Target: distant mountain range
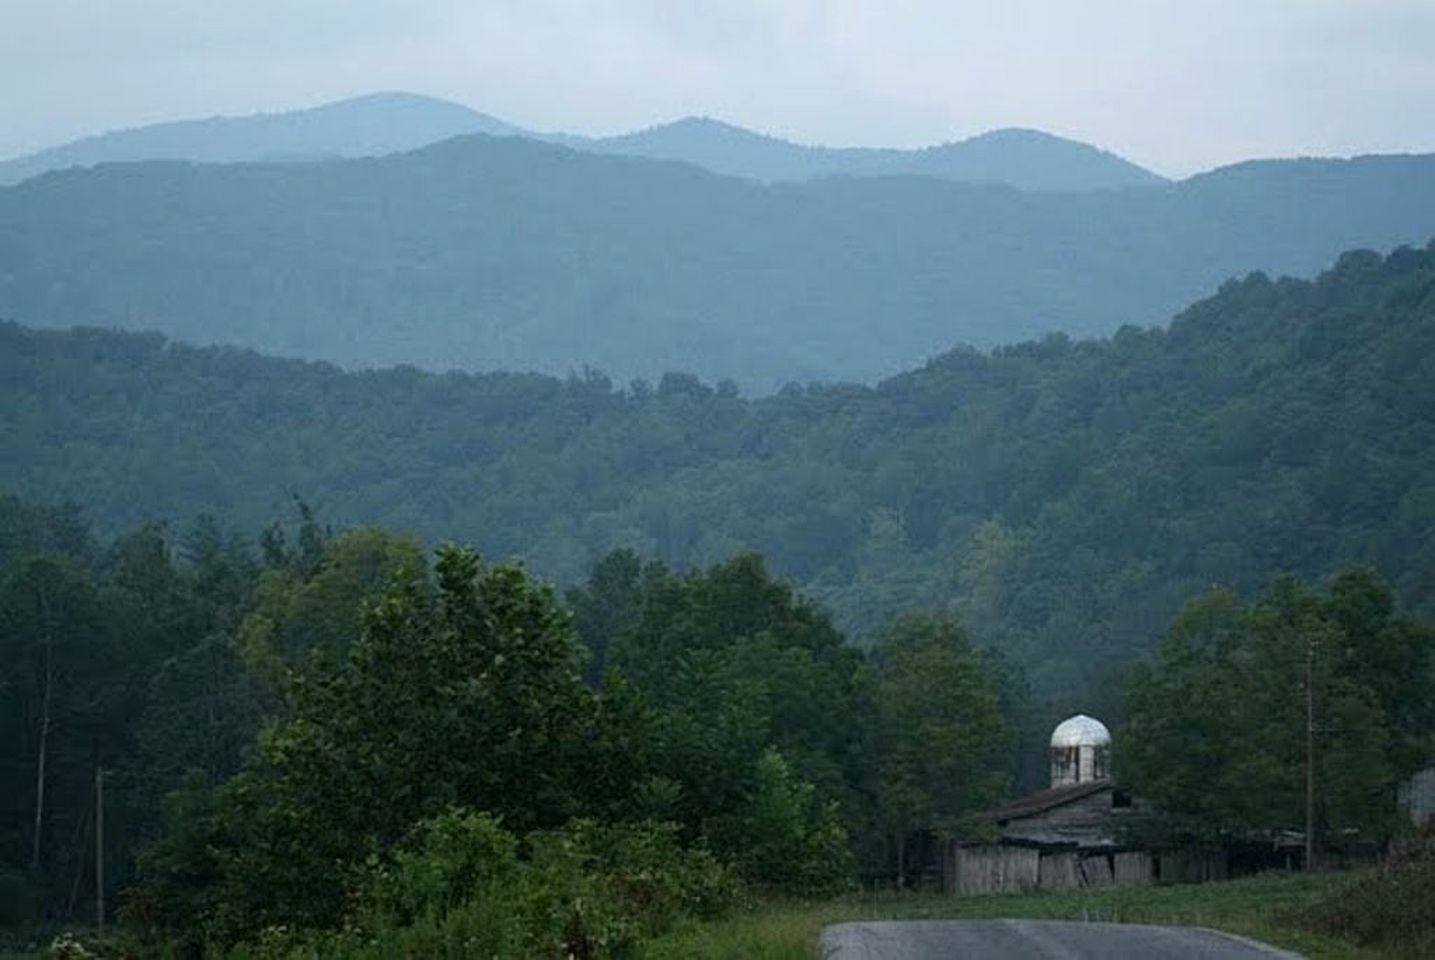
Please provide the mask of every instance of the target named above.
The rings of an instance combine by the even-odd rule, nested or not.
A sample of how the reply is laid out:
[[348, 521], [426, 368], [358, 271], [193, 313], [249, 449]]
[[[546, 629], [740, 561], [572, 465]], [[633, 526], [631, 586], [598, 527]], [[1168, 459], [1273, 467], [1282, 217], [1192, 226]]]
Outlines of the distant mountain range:
[[371, 156], [407, 151], [462, 134], [520, 135], [525, 132], [498, 119], [440, 99], [404, 93], [378, 93], [296, 111], [236, 117], [219, 117], [154, 124], [88, 137], [0, 163], [0, 184], [12, 184], [47, 171], [109, 163], [155, 160], [187, 160], [199, 162], [286, 161]]
[[877, 176], [919, 175], [957, 181], [1005, 183], [1020, 189], [1046, 191], [1106, 189], [1160, 184], [1164, 178], [1096, 147], [1033, 130], [999, 129], [967, 140], [914, 150], [867, 148], [832, 148], [800, 145], [706, 118], [688, 118], [634, 133], [605, 139], [568, 143], [590, 151], [688, 162], [718, 173], [770, 182], [797, 181], [832, 176], [872, 177]]
[[169, 159], [203, 162], [290, 161], [377, 156], [418, 149], [455, 136], [477, 133], [542, 140], [593, 152], [682, 161], [717, 173], [765, 181], [797, 181], [829, 176], [923, 175], [952, 180], [1001, 182], [1029, 190], [1087, 190], [1158, 184], [1164, 179], [1109, 152], [1034, 130], [998, 130], [964, 141], [913, 150], [804, 146], [706, 118], [689, 118], [608, 139], [534, 132], [448, 101], [407, 93], [378, 93], [293, 112], [172, 122], [101, 134], [0, 163], [0, 185], [17, 183], [42, 172], [103, 163]]
[[1343, 249], [1424, 243], [1435, 230], [1435, 156], [1248, 163], [1182, 181], [1140, 189], [1050, 193], [916, 177], [838, 178], [769, 185], [709, 173], [688, 165], [581, 151], [521, 138], [472, 135], [381, 158], [281, 164], [148, 162], [55, 173], [0, 190], [0, 317], [43, 328], [82, 324], [158, 331], [190, 342], [238, 344], [273, 353], [361, 366], [409, 363], [433, 369], [576, 371], [592, 366], [622, 380], [680, 370], [766, 392], [794, 380], [873, 380], [963, 342], [989, 348], [1057, 331], [1084, 336], [1162, 322], [1203, 290], [1254, 269], [1307, 276]]

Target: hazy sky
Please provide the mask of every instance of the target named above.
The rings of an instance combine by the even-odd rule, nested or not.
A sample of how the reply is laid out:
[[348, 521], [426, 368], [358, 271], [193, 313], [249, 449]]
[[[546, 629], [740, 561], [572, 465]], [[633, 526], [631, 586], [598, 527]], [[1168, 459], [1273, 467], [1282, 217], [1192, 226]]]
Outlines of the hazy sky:
[[409, 90], [450, 98], [524, 126], [587, 133], [617, 132], [688, 114], [705, 114], [808, 143], [913, 146], [968, 136], [995, 127], [1028, 125], [1095, 143], [1173, 176], [1248, 157], [1435, 150], [1435, 0], [869, 0], [186, 0], [0, 0], [0, 158], [111, 128], [185, 117], [293, 108], [374, 90]]

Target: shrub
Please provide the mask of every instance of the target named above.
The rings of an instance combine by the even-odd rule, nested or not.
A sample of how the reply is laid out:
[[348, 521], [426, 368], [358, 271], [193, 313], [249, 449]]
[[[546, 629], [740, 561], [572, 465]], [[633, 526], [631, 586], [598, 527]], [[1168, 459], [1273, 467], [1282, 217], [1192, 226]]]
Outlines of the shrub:
[[382, 865], [377, 857], [370, 858], [366, 882], [359, 893], [360, 913], [387, 923], [408, 924], [427, 914], [442, 914], [482, 893], [489, 893], [511, 886], [519, 869], [516, 838], [489, 815], [456, 808], [419, 823], [414, 832], [414, 840], [408, 848], [397, 851], [391, 865]]
[[619, 903], [623, 913], [644, 935], [660, 931], [682, 916], [711, 917], [721, 914], [742, 899], [742, 887], [735, 873], [705, 849], [683, 847], [675, 825], [649, 822], [604, 824], [591, 820], [577, 820], [561, 831], [535, 837], [535, 864], [567, 862], [571, 870], [598, 877]]
[[1435, 947], [1435, 835], [1427, 835], [1398, 858], [1345, 884], [1304, 912], [1302, 919], [1307, 927], [1367, 946], [1411, 950], [1418, 952]]
[[274, 926], [229, 952], [229, 960], [310, 960], [445, 956], [549, 958], [620, 958], [633, 955], [641, 939], [662, 932], [683, 916], [713, 916], [738, 900], [740, 890], [733, 873], [705, 851], [683, 848], [671, 826], [645, 823], [611, 825], [583, 819], [558, 830], [530, 834], [522, 843], [490, 815], [457, 808], [420, 822], [407, 843], [389, 859], [371, 858], [354, 893], [345, 929], [337, 932], [303, 932]]
[[721, 849], [727, 851], [744, 878], [770, 892], [801, 895], [829, 895], [851, 886], [854, 863], [835, 804], [817, 797], [813, 786], [796, 775], [779, 751], [770, 748], [759, 758], [757, 787], [741, 812], [721, 819], [714, 828], [715, 838]]

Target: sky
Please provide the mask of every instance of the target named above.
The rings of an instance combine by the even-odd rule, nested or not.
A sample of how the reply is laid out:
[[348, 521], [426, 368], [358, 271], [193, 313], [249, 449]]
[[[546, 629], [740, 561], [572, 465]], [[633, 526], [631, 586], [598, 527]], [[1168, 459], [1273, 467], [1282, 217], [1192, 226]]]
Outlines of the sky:
[[109, 129], [175, 119], [291, 109], [378, 90], [404, 90], [452, 99], [527, 128], [599, 135], [622, 132], [687, 115], [707, 115], [793, 140], [833, 145], [920, 146], [1011, 126], [1036, 128], [1096, 144], [1167, 175], [1178, 176], [1253, 157], [1435, 151], [1435, 0], [782, 0], [109, 0], [0, 0], [0, 159]]

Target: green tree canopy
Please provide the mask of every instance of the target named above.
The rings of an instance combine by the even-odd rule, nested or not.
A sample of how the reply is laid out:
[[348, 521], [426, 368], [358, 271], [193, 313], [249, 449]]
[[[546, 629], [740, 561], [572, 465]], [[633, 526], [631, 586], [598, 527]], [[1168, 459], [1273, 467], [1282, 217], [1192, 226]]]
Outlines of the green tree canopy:
[[[367, 611], [361, 633], [342, 663], [290, 674], [290, 715], [264, 732], [255, 764], [186, 814], [187, 824], [151, 857], [156, 889], [232, 933], [252, 929], [263, 921], [332, 922], [342, 905], [345, 879], [370, 855], [392, 850], [418, 821], [455, 806], [485, 811], [519, 832], [558, 826], [579, 814], [610, 813], [634, 791], [634, 784], [615, 781], [643, 751], [621, 731], [601, 729], [610, 716], [578, 677], [578, 643], [549, 589], [531, 584], [519, 568], [485, 565], [471, 551], [450, 547], [440, 551], [432, 584], [418, 569], [404, 568], [382, 599]], [[207, 878], [196, 903], [181, 888], [197, 875]], [[352, 607], [353, 597], [329, 612], [339, 614]]]
[[[1218, 591], [1190, 602], [1173, 624], [1156, 663], [1135, 669], [1128, 688], [1126, 725], [1117, 739], [1117, 775], [1156, 810], [1156, 829], [1169, 836], [1212, 837], [1260, 831], [1304, 830], [1307, 762], [1313, 756], [1318, 835], [1357, 833], [1368, 838], [1384, 838], [1396, 823], [1395, 784], [1427, 760], [1431, 742], [1430, 710], [1434, 689], [1435, 628], [1396, 614], [1389, 589], [1365, 569], [1340, 574], [1325, 593], [1317, 593], [1288, 577], [1275, 582], [1257, 602], [1246, 607], [1230, 591]], [[1313, 720], [1312, 750], [1308, 751], [1307, 726]]]
[[964, 631], [950, 619], [910, 618], [898, 624], [878, 642], [862, 675], [862, 701], [866, 722], [866, 787], [871, 793], [877, 830], [891, 838], [899, 879], [904, 875], [905, 850], [915, 834], [959, 835], [971, 828], [970, 816], [1000, 801], [1007, 786], [1011, 733], [999, 710], [997, 682], [981, 655], [973, 649]]

